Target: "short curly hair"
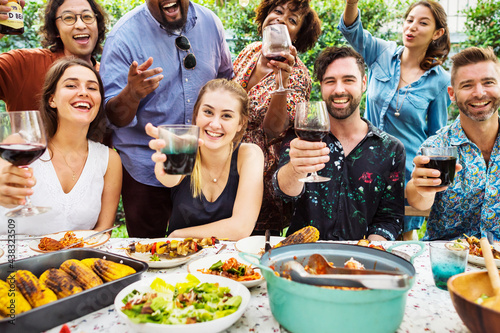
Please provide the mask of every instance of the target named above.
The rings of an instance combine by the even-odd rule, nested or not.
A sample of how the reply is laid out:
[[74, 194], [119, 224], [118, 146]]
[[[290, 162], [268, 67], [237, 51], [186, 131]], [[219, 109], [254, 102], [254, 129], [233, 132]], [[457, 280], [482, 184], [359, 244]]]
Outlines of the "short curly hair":
[[302, 53], [307, 51], [314, 47], [321, 33], [321, 22], [316, 12], [310, 6], [310, 0], [262, 0], [256, 10], [256, 14], [255, 21], [258, 25], [258, 32], [262, 36], [263, 24], [268, 15], [275, 7], [289, 3], [289, 8], [294, 12], [298, 12], [303, 13], [304, 16], [302, 24], [298, 33], [296, 41], [292, 41], [294, 46], [298, 52]]
[[[65, 0], [49, 0], [45, 6], [44, 15], [44, 22], [40, 29], [40, 32], [42, 39], [41, 43], [43, 47], [50, 49], [52, 52], [56, 52], [64, 50], [64, 45], [59, 36], [58, 38], [59, 32], [56, 23], [56, 13], [59, 7], [63, 4]], [[105, 38], [107, 28], [106, 28], [108, 21], [108, 15], [100, 5], [94, 0], [87, 0], [92, 10], [95, 14], [98, 28], [98, 37], [96, 45], [92, 53], [93, 56], [102, 52], [102, 44]]]

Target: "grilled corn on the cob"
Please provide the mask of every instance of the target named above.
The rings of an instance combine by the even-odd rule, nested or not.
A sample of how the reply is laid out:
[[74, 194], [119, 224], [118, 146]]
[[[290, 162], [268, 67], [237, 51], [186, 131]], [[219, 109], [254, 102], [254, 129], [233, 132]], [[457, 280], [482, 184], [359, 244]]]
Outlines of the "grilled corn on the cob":
[[14, 286], [10, 286], [6, 281], [0, 280], [0, 316], [8, 317], [12, 314], [19, 314], [27, 311], [31, 309], [31, 306], [18, 289]]
[[132, 267], [126, 265], [103, 259], [93, 258], [82, 259], [82, 263], [89, 267], [96, 273], [106, 282], [112, 281], [132, 274], [136, 272]]
[[33, 308], [50, 303], [51, 302], [57, 300], [57, 298], [53, 291], [48, 288], [43, 284], [39, 280], [34, 274], [29, 271], [25, 270], [19, 270], [14, 273], [10, 273], [9, 278], [15, 278], [15, 284], [22, 294]]
[[103, 280], [90, 268], [84, 264], [80, 261], [75, 259], [69, 259], [64, 262], [60, 265], [60, 269], [70, 275], [82, 288], [86, 290], [102, 284], [103, 284]]
[[273, 247], [275, 248], [283, 246], [295, 244], [310, 243], [316, 242], [319, 238], [319, 233], [318, 229], [312, 226], [307, 226], [295, 232], [287, 237], [275, 246]]
[[45, 271], [40, 277], [40, 282], [51, 290], [56, 294], [58, 299], [60, 299], [77, 293], [83, 291], [82, 287], [71, 276], [61, 269], [52, 268]]

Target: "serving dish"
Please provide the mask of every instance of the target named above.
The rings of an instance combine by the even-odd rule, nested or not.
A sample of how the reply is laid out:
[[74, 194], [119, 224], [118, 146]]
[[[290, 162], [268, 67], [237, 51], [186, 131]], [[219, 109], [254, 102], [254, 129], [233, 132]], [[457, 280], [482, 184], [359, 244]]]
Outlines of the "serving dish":
[[[485, 262], [483, 257], [469, 254], [468, 258], [468, 262], [476, 265], [485, 267]], [[494, 261], [497, 267], [500, 268], [500, 259], [494, 259]], [[496, 244], [493, 244], [494, 248], [498, 251], [500, 251], [500, 246], [498, 243], [494, 243]]]
[[148, 265], [142, 262], [119, 255], [90, 248], [78, 248], [52, 252], [6, 263], [0, 265], [0, 279], [5, 280], [10, 273], [17, 270], [28, 270], [38, 277], [46, 270], [53, 267], [58, 267], [65, 261], [69, 259], [102, 258], [112, 261], [125, 264], [135, 269], [136, 273], [101, 285], [33, 309], [15, 316], [15, 325], [10, 323], [11, 318], [0, 319], [0, 333], [18, 333], [41, 332], [85, 315], [112, 304], [117, 293], [131, 283], [140, 280]]
[[[209, 269], [213, 264], [218, 262], [219, 260], [223, 262], [231, 258], [234, 258], [243, 264], [255, 266], [252, 263], [245, 260], [238, 256], [238, 253], [223, 253], [225, 254], [211, 255], [195, 260], [188, 264], [187, 268], [188, 272], [193, 273], [202, 273], [197, 270], [204, 269]], [[244, 281], [236, 281], [242, 284], [248, 288], [251, 288], [260, 284], [264, 281], [262, 274], [259, 268], [253, 267], [255, 271], [261, 274], [261, 278], [256, 280]]]
[[[264, 253], [265, 236], [250, 236], [237, 241], [234, 245], [237, 251], [255, 254], [260, 255]], [[270, 238], [270, 244], [272, 247], [276, 245], [286, 237], [272, 236]]]
[[[110, 233], [104, 233], [87, 240], [84, 243], [84, 248], [93, 248], [102, 245], [108, 241], [111, 235]], [[38, 248], [41, 239], [35, 239], [27, 243], [30, 249], [37, 252], [44, 253], [55, 252], [53, 251], [45, 251]], [[75, 230], [77, 231], [72, 231], [75, 235], [76, 238], [83, 238], [92, 235], [98, 231], [92, 230]], [[41, 237], [48, 237], [57, 240], [63, 238], [67, 231], [50, 234], [48, 234]]]
[[[384, 333], [395, 332], [401, 324], [405, 310], [407, 292], [414, 284], [416, 271], [411, 262], [391, 253], [371, 248], [348, 244], [328, 243], [310, 243], [304, 244], [291, 245], [270, 250], [261, 257], [252, 254], [240, 253], [240, 255], [260, 268], [266, 280], [271, 311], [278, 322], [290, 332], [333, 332], [336, 327], [338, 332], [361, 332]], [[345, 290], [324, 288], [295, 282], [276, 275], [275, 272], [282, 273], [285, 261], [296, 260], [303, 265], [313, 253], [323, 254], [329, 262], [333, 262], [336, 267], [343, 267], [344, 263], [351, 258], [356, 259], [368, 269], [384, 270], [407, 274], [410, 279], [409, 288], [402, 290]], [[424, 249], [423, 244], [419, 244], [421, 253]]]
[[133, 283], [126, 287], [117, 294], [114, 302], [115, 308], [120, 318], [126, 322], [136, 332], [150, 333], [159, 332], [179, 333], [194, 332], [213, 333], [222, 331], [228, 328], [236, 322], [243, 314], [250, 300], [250, 293], [246, 287], [235, 281], [223, 277], [198, 273], [192, 273], [202, 282], [217, 283], [221, 286], [225, 286], [229, 287], [233, 296], [239, 295], [242, 297], [242, 301], [237, 311], [225, 317], [206, 322], [184, 325], [167, 325], [152, 323], [134, 323], [120, 310], [124, 305], [122, 301], [126, 296], [135, 289], [140, 292], [151, 291], [150, 285], [156, 277], [159, 277], [169, 284], [174, 285], [178, 282], [185, 282], [187, 273], [174, 273], [172, 274], [162, 274]]
[[472, 333], [500, 333], [500, 312], [491, 309], [480, 305], [474, 302], [483, 294], [489, 296], [493, 296], [493, 289], [487, 271], [474, 271], [459, 274], [452, 277], [447, 281], [448, 288], [453, 305], [463, 322]]
[[[134, 259], [142, 261], [148, 264], [150, 268], [170, 268], [174, 267], [179, 266], [189, 261], [194, 258], [198, 257], [203, 251], [203, 249], [197, 252], [183, 256], [176, 257], [170, 258], [166, 255], [158, 255], [158, 260], [151, 260], [152, 255], [149, 252], [147, 253], [134, 252], [128, 249], [125, 252], [127, 256]], [[149, 244], [161, 241], [168, 241], [177, 240], [181, 241], [185, 238], [158, 238], [154, 239], [140, 240], [140, 244]]]

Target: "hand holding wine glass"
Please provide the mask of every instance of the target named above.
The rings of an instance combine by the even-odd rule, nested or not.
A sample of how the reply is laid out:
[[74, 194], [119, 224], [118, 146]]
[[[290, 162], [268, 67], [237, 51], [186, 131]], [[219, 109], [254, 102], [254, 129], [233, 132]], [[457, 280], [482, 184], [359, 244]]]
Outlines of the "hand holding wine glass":
[[[322, 138], [326, 136], [330, 130], [330, 125], [328, 113], [325, 102], [321, 101], [316, 102], [304, 102], [297, 104], [295, 119], [295, 132], [300, 139], [313, 142], [318, 142], [322, 140]], [[305, 178], [299, 179], [299, 181], [306, 182], [324, 182], [330, 180], [330, 178], [320, 176], [314, 171], [312, 174]]]
[[[20, 168], [25, 168], [43, 154], [47, 145], [47, 141], [45, 131], [39, 111], [18, 111], [14, 112], [8, 112], [0, 113], [0, 155], [3, 159]], [[51, 208], [47, 207], [35, 207], [31, 205], [30, 197], [26, 196], [26, 205], [18, 209], [10, 211], [5, 215], [9, 217], [24, 217], [36, 215], [47, 212]]]
[[[262, 54], [269, 60], [273, 60], [281, 62], [285, 62], [287, 59], [281, 54], [283, 53], [287, 55], [290, 54], [290, 46], [292, 45], [288, 31], [288, 28], [283, 24], [273, 24], [265, 27], [263, 31]], [[282, 72], [280, 67], [278, 78], [279, 88], [271, 93], [276, 94], [286, 94], [294, 90], [283, 87]]]

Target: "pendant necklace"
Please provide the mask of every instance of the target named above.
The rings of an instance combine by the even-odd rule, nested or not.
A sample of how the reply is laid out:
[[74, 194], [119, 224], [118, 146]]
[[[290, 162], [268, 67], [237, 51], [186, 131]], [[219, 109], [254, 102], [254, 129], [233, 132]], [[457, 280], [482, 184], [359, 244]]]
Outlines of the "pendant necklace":
[[[72, 173], [72, 181], [74, 182], [76, 178], [76, 174], [77, 174], [69, 164], [66, 159], [65, 155], [52, 143], [51, 144], [61, 155], [62, 156], [65, 163], [71, 171]], [[81, 172], [85, 164], [86, 163], [83, 163], [81, 168], [78, 171], [78, 173]]]
[[[401, 110], [407, 95], [408, 91], [411, 87], [411, 84], [409, 84], [406, 89], [401, 105], [399, 105], [399, 90], [398, 88], [396, 104], [395, 116], [398, 117], [400, 116], [400, 112]], [[406, 82], [404, 79], [402, 80]]]
[[223, 174], [227, 165], [228, 161], [231, 160], [232, 146], [231, 144], [231, 148], [229, 152], [229, 155], [225, 162], [223, 167], [222, 168], [221, 172], [220, 172], [218, 177], [213, 177], [207, 168], [207, 172], [209, 176], [209, 177], [214, 184], [217, 183], [220, 178]]

